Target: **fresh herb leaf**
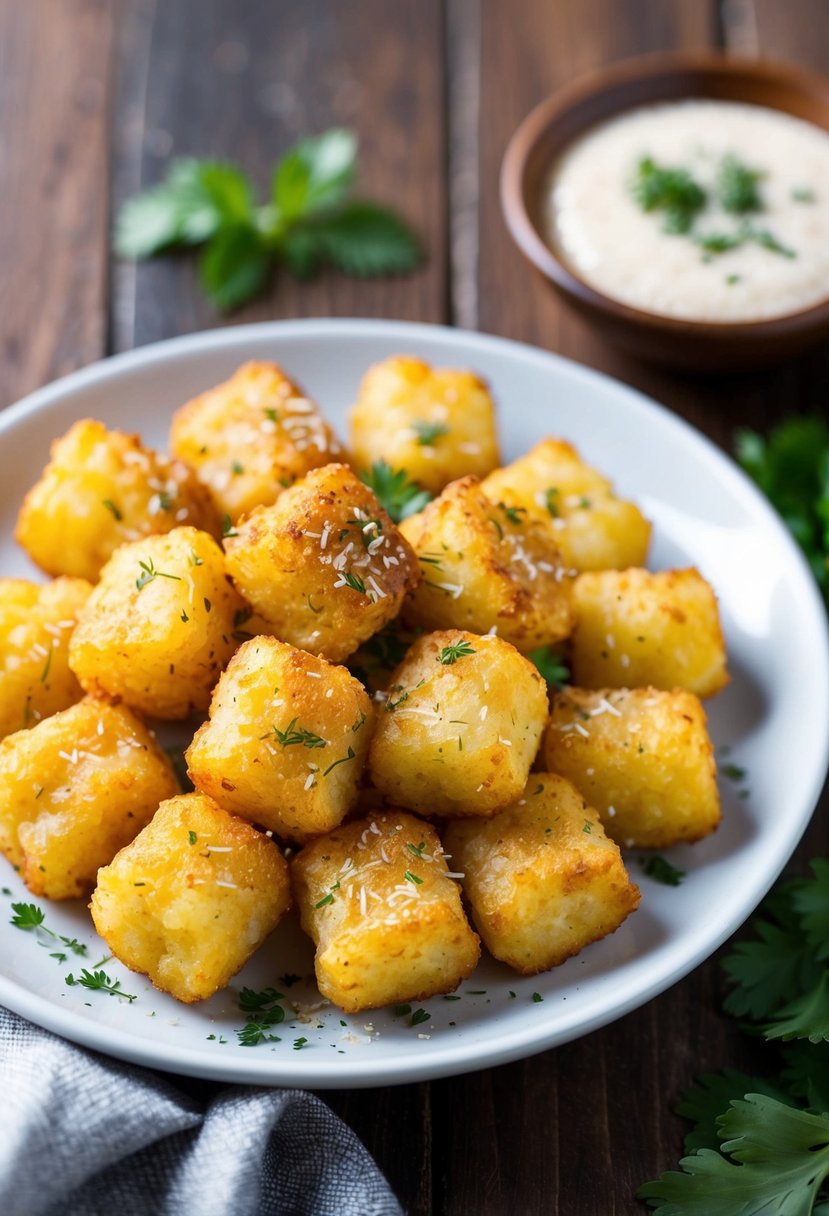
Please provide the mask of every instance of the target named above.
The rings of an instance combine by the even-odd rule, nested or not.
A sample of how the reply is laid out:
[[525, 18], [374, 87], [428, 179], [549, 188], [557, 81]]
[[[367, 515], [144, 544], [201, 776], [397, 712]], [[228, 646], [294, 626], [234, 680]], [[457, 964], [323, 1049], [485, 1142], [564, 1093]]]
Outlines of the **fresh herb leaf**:
[[716, 187], [718, 200], [723, 209], [729, 213], [742, 215], [751, 212], [763, 211], [763, 203], [759, 189], [759, 183], [763, 175], [760, 171], [749, 168], [732, 155], [727, 155], [721, 162], [718, 173]]
[[264, 1041], [280, 1041], [278, 1037], [270, 1033], [273, 1026], [283, 1023], [286, 1012], [279, 1002], [283, 999], [283, 994], [272, 988], [257, 991], [244, 987], [239, 994], [238, 1002], [240, 1010], [248, 1015], [245, 1026], [237, 1030], [237, 1039], [240, 1046], [253, 1047]]
[[430, 1020], [430, 1015], [427, 1010], [420, 1008], [411, 1013], [410, 1025], [414, 1027]]
[[414, 482], [410, 481], [406, 470], [396, 470], [381, 460], [374, 463], [370, 471], [363, 471], [360, 475], [361, 479], [373, 492], [383, 508], [396, 524], [422, 510], [431, 501], [432, 495]]
[[283, 994], [273, 988], [257, 991], [244, 986], [239, 993], [238, 1002], [239, 1007], [242, 1012], [253, 1012], [268, 1008], [277, 1002], [283, 999]]
[[347, 198], [356, 173], [357, 145], [353, 132], [337, 129], [298, 142], [280, 160], [273, 171], [271, 201], [256, 206], [253, 184], [241, 170], [229, 164], [191, 159], [174, 162], [166, 179], [128, 201], [120, 210], [115, 227], [114, 246], [121, 257], [145, 258], [172, 248], [206, 245], [199, 267], [203, 288], [219, 309], [226, 311], [241, 306], [264, 286], [273, 264], [281, 259], [295, 275], [305, 279], [326, 263], [347, 273], [362, 276], [407, 272], [417, 266], [422, 256], [418, 240], [405, 222], [387, 207]]
[[45, 915], [42, 909], [32, 903], [12, 903], [11, 908], [13, 915], [10, 922], [14, 927], [25, 930], [29, 930], [42, 927], [45, 929], [44, 923]]
[[404, 874], [404, 879], [409, 882], [415, 885], [422, 885], [424, 881], [423, 878], [407, 869]]
[[101, 991], [111, 995], [122, 997], [131, 1003], [137, 999], [136, 995], [130, 994], [121, 990], [121, 981], [111, 979], [104, 970], [89, 971], [85, 967], [77, 978], [71, 973], [66, 976], [66, 983], [70, 986], [79, 985], [91, 991]]
[[356, 754], [353, 749], [349, 746], [346, 755], [336, 760], [325, 769], [322, 774], [323, 777], [328, 776], [331, 771], [341, 765], [355, 758]]
[[111, 513], [116, 521], [116, 522], [120, 522], [124, 519], [122, 513], [115, 503], [109, 499], [103, 499], [102, 503]]
[[829, 602], [829, 570], [826, 565], [829, 554], [829, 426], [820, 416], [790, 419], [774, 428], [766, 439], [748, 428], [735, 432], [735, 449], [739, 462], [770, 500], [803, 550], [825, 597]]
[[733, 1103], [717, 1122], [722, 1139], [721, 1153], [704, 1148], [680, 1161], [681, 1172], [670, 1171], [639, 1189], [638, 1196], [657, 1209], [664, 1208], [666, 1216], [697, 1213], [703, 1216], [729, 1216], [767, 1213], [772, 1216], [804, 1216], [811, 1211], [829, 1171], [829, 1117], [798, 1110], [764, 1095], [750, 1093]]
[[437, 439], [450, 433], [450, 428], [444, 424], [437, 422], [429, 422], [421, 420], [417, 420], [412, 423], [412, 428], [416, 434], [418, 444], [422, 446], [433, 446]]
[[549, 685], [559, 691], [569, 682], [570, 676], [569, 668], [561, 662], [560, 657], [548, 646], [530, 652], [528, 657]]
[[366, 586], [362, 579], [351, 571], [343, 573], [343, 578], [347, 586], [361, 594], [366, 595]]
[[719, 1149], [721, 1139], [718, 1128], [718, 1118], [728, 1109], [731, 1102], [740, 1099], [747, 1093], [761, 1093], [782, 1102], [792, 1102], [783, 1089], [765, 1080], [728, 1068], [719, 1073], [707, 1073], [698, 1077], [695, 1084], [683, 1093], [675, 1108], [677, 1114], [696, 1125], [684, 1137], [684, 1149], [689, 1154], [703, 1148]]
[[707, 200], [706, 193], [685, 169], [658, 165], [651, 157], [644, 157], [638, 163], [631, 188], [634, 197], [645, 212], [659, 211], [664, 214], [664, 230], [673, 234], [683, 234], [689, 231], [697, 214], [704, 208]]
[[452, 665], [460, 658], [468, 656], [477, 653], [468, 641], [462, 639], [455, 643], [442, 648], [439, 653], [438, 658], [439, 663], [443, 665]]
[[273, 725], [272, 730], [278, 742], [284, 747], [295, 745], [302, 745], [310, 749], [325, 748], [328, 742], [320, 736], [303, 727], [297, 727], [297, 720], [296, 716], [283, 731]]
[[139, 561], [139, 567], [143, 573], [136, 580], [135, 586], [139, 592], [148, 584], [157, 578], [165, 578], [174, 581], [181, 581], [180, 576], [160, 571], [155, 568], [154, 561], [151, 557], [147, 562], [143, 561]]
[[661, 855], [651, 855], [639, 859], [641, 867], [644, 873], [656, 881], [669, 886], [679, 886], [686, 875], [686, 872], [675, 867]]

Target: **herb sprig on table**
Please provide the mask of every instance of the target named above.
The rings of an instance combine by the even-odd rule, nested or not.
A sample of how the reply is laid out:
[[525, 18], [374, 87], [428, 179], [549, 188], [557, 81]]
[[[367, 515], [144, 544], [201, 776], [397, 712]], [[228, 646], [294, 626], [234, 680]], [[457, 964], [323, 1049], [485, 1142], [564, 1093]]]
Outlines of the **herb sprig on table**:
[[825, 598], [829, 604], [829, 425], [821, 418], [813, 416], [791, 419], [775, 427], [766, 439], [751, 429], [740, 429], [735, 436], [735, 448], [739, 462], [770, 500], [803, 550]]
[[639, 1196], [667, 1216], [811, 1216], [829, 1215], [829, 861], [812, 861], [812, 877], [785, 881], [766, 899], [752, 925], [754, 937], [737, 943], [722, 965], [732, 986], [724, 1006], [751, 1033], [762, 1035], [769, 1043], [769, 1063], [775, 1074], [761, 1079], [730, 1069], [702, 1076], [683, 1096], [675, 1109], [692, 1123], [678, 1171], [670, 1171], [639, 1189]]
[[297, 143], [282, 156], [273, 170], [269, 200], [258, 205], [253, 182], [239, 167], [227, 163], [190, 158], [173, 161], [165, 180], [127, 201], [118, 214], [115, 229], [115, 249], [123, 258], [144, 259], [170, 250], [203, 247], [199, 264], [201, 286], [221, 311], [237, 309], [261, 290], [274, 266], [281, 262], [296, 277], [306, 279], [328, 264], [351, 276], [368, 277], [409, 272], [422, 261], [419, 239], [393, 209], [349, 196], [357, 170], [357, 139], [349, 130], [335, 129]]

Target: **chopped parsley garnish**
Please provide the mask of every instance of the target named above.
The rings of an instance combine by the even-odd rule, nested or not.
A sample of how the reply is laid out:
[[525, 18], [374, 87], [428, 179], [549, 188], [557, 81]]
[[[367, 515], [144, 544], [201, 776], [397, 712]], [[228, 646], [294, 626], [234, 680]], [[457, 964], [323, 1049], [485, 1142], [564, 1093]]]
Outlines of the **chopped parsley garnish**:
[[140, 592], [145, 586], [156, 578], [160, 577], [176, 581], [181, 581], [180, 576], [160, 571], [155, 568], [153, 559], [151, 557], [148, 562], [139, 561], [139, 566], [143, 573], [136, 580], [136, 588]]
[[675, 887], [680, 885], [687, 872], [677, 868], [659, 854], [639, 858], [640, 867], [647, 876], [662, 884]]
[[584, 820], [582, 831], [587, 834], [592, 834], [592, 823], [588, 820]]
[[294, 986], [297, 983], [301, 981], [301, 976], [293, 973], [286, 973], [278, 977], [280, 983], [289, 988]]
[[720, 771], [726, 778], [735, 782], [741, 782], [747, 777], [747, 769], [733, 763], [727, 763], [721, 767]]
[[415, 845], [410, 842], [407, 843], [406, 847], [409, 852], [418, 859], [422, 860], [426, 845], [426, 841], [420, 841], [419, 845]]
[[191, 549], [189, 561], [192, 566], [197, 567], [203, 565], [203, 559], [197, 554], [195, 550]]
[[409, 870], [406, 870], [404, 874], [404, 879], [409, 882], [416, 885], [422, 885], [424, 880], [419, 875], [415, 874]]
[[513, 506], [501, 502], [497, 503], [507, 519], [512, 525], [519, 526], [525, 521], [521, 518], [527, 514], [527, 509], [522, 507]]
[[197, 833], [191, 829], [188, 833], [188, 839], [191, 846], [196, 844], [198, 839]]
[[326, 740], [303, 727], [297, 727], [298, 718], [296, 716], [283, 731], [273, 725], [272, 730], [278, 742], [284, 747], [295, 745], [302, 745], [310, 749], [323, 748], [327, 746]]
[[278, 413], [276, 409], [272, 407], [267, 407], [263, 410], [267, 418], [274, 423], [278, 423]]
[[244, 466], [238, 461], [233, 461], [231, 467], [233, 475], [242, 475], [244, 472]]
[[43, 669], [40, 676], [40, 682], [46, 683], [49, 674], [54, 648], [50, 646]]
[[763, 210], [763, 204], [758, 185], [763, 175], [760, 171], [750, 169], [732, 155], [725, 156], [720, 164], [716, 185], [718, 201], [724, 210], [733, 214], [744, 214]]
[[258, 992], [246, 987], [240, 991], [238, 1002], [240, 1010], [247, 1015], [246, 1025], [236, 1032], [239, 1045], [247, 1047], [253, 1047], [264, 1041], [280, 1041], [279, 1037], [270, 1033], [272, 1027], [283, 1022], [285, 1018], [285, 1010], [279, 1003], [283, 999], [283, 995], [272, 987]]
[[399, 1004], [393, 1007], [393, 1016], [396, 1017], [405, 1016], [411, 1013], [411, 1004]]
[[116, 522], [120, 522], [124, 519], [122, 513], [115, 503], [109, 499], [103, 499], [102, 503], [111, 513], [116, 521]]
[[557, 487], [549, 487], [545, 493], [545, 505], [548, 512], [552, 517], [557, 518], [559, 515], [559, 508], [558, 504], [559, 500], [560, 492]]
[[476, 653], [475, 649], [464, 639], [441, 649], [438, 658], [439, 663], [443, 665], [452, 665], [460, 658], [469, 656]]
[[539, 1003], [543, 1002], [543, 997], [537, 992], [533, 992], [531, 999], [533, 1003]]
[[366, 714], [361, 711], [358, 715], [351, 727], [352, 733], [357, 733], [366, 722]]
[[705, 206], [707, 199], [705, 192], [685, 168], [659, 166], [650, 156], [639, 160], [631, 187], [634, 198], [645, 212], [660, 211], [664, 216], [663, 226], [665, 231], [674, 234], [681, 234], [689, 232], [696, 216]]
[[438, 570], [442, 569], [442, 560], [438, 555], [423, 554], [418, 555], [418, 559], [421, 563], [429, 565]]
[[136, 995], [124, 992], [121, 988], [121, 981], [111, 979], [104, 970], [89, 971], [85, 967], [77, 978], [71, 973], [64, 978], [68, 986], [74, 986], [79, 985], [91, 991], [100, 991], [112, 996], [122, 997], [131, 1003], [137, 999]]
[[335, 892], [340, 889], [340, 881], [338, 880], [331, 886], [325, 896], [320, 899], [314, 906], [315, 909], [319, 909], [329, 904], [333, 903]]
[[816, 202], [816, 196], [814, 190], [807, 188], [794, 188], [791, 192], [791, 196], [792, 200], [799, 203], [810, 204]]
[[410, 1025], [414, 1027], [430, 1020], [430, 1015], [427, 1010], [420, 1008], [411, 1013]]
[[383, 508], [395, 523], [399, 523], [405, 518], [422, 510], [432, 500], [432, 495], [417, 484], [409, 479], [406, 470], [395, 470], [383, 460], [372, 463], [371, 470], [361, 472], [360, 478], [373, 492]]
[[422, 446], [433, 446], [437, 439], [450, 433], [450, 428], [442, 423], [417, 420], [412, 423], [412, 428], [416, 433], [418, 444]]
[[300, 1050], [308, 1045], [308, 1041], [307, 1037], [300, 1037], [295, 1039], [293, 1043], [293, 1050]]
[[228, 538], [237, 537], [239, 534], [233, 527], [230, 516], [229, 514], [225, 514], [223, 518], [223, 533], [222, 531], [223, 538]]

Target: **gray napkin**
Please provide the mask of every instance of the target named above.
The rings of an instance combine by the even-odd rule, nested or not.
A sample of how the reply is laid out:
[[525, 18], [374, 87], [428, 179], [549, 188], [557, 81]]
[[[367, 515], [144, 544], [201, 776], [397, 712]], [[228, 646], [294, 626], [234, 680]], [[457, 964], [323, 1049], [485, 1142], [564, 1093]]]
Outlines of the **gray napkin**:
[[355, 1134], [320, 1100], [304, 1091], [226, 1088], [204, 1108], [157, 1074], [103, 1058], [44, 1031], [0, 1008], [0, 1212], [5, 1216], [112, 1216], [113, 1212], [139, 1216], [342, 1216], [402, 1216], [402, 1211], [381, 1173]]

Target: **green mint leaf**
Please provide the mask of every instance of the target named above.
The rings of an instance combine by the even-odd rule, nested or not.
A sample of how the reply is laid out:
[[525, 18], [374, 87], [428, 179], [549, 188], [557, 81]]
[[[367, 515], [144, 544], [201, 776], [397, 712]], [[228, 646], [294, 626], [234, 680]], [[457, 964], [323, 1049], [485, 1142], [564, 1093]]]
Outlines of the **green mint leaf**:
[[318, 136], [302, 140], [287, 152], [278, 163], [273, 177], [272, 195], [279, 222], [283, 224], [329, 209], [341, 202], [352, 182], [356, 166], [357, 140], [353, 133], [344, 129], [333, 129]]
[[221, 228], [208, 244], [200, 262], [200, 274], [203, 287], [215, 305], [222, 311], [231, 311], [245, 303], [258, 292], [265, 282], [270, 267], [270, 256], [259, 234], [253, 227], [239, 224]]
[[318, 269], [324, 257], [323, 247], [314, 229], [298, 225], [287, 232], [281, 245], [281, 254], [286, 266], [293, 275], [301, 280], [311, 278]]
[[116, 219], [114, 239], [116, 253], [125, 258], [142, 259], [177, 245], [195, 245], [209, 239], [219, 227], [222, 216], [202, 183], [202, 162], [192, 158], [174, 161], [165, 180], [133, 197], [123, 204]]
[[792, 1108], [761, 1094], [749, 1094], [734, 1103], [718, 1122], [723, 1139], [722, 1154], [706, 1148], [679, 1161], [682, 1172], [670, 1171], [639, 1189], [638, 1196], [668, 1216], [760, 1216], [809, 1216], [829, 1170], [829, 1119]]
[[389, 209], [372, 203], [355, 201], [347, 204], [339, 211], [314, 226], [328, 261], [346, 274], [367, 277], [408, 272], [416, 268], [423, 258], [417, 238], [407, 224]]
[[200, 180], [202, 188], [221, 218], [222, 224], [243, 224], [252, 222], [254, 203], [252, 182], [241, 170], [229, 164], [218, 162], [204, 162], [200, 169]]

